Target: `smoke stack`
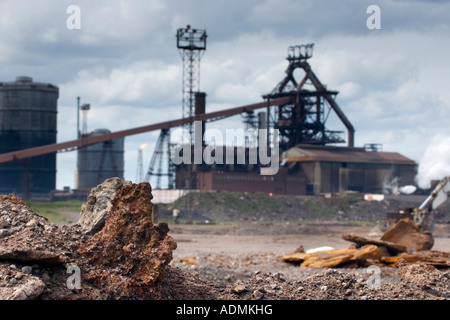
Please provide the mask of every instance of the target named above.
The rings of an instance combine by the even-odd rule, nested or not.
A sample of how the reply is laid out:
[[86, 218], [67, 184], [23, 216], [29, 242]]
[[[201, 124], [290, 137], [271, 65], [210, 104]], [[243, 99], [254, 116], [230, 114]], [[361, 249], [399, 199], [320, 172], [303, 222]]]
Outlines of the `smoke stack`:
[[[206, 109], [206, 93], [202, 92], [196, 92], [195, 95], [195, 115], [201, 115], [205, 113]], [[205, 131], [205, 123], [202, 121], [201, 127], [202, 125], [201, 132], [201, 136], [204, 137]]]

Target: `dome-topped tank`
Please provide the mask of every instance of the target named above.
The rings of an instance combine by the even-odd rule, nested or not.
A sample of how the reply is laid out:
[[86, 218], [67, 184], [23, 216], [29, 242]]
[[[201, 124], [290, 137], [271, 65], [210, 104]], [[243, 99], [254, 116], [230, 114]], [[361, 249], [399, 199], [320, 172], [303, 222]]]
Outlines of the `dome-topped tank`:
[[[0, 154], [44, 145], [56, 143], [57, 131], [57, 102], [59, 95], [59, 88], [50, 84], [33, 82], [33, 78], [26, 76], [18, 76], [15, 82], [0, 82]], [[0, 194], [12, 193], [26, 198], [30, 196], [38, 197], [42, 196], [46, 197], [56, 187], [56, 154], [50, 154], [8, 163], [0, 164]]]

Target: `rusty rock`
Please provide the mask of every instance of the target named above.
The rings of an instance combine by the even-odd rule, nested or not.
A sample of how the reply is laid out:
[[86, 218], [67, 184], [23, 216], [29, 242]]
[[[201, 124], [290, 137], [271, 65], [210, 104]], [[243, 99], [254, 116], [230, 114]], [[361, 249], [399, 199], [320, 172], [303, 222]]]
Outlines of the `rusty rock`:
[[244, 284], [239, 283], [235, 285], [232, 289], [233, 292], [237, 294], [243, 293], [243, 292], [247, 291], [247, 289]]
[[125, 186], [130, 186], [132, 182], [123, 180], [116, 177], [114, 178], [110, 178], [106, 180], [101, 184], [91, 190], [86, 202], [82, 205], [81, 216], [78, 222], [85, 234], [93, 234], [101, 230], [105, 223], [106, 216], [112, 206], [111, 202], [120, 190]]
[[151, 219], [152, 205], [151, 201], [152, 197], [150, 183], [145, 183], [137, 184], [123, 185], [111, 202], [111, 206], [106, 218], [104, 228], [79, 248], [79, 252], [94, 266], [98, 266], [99, 272], [93, 272], [92, 280], [110, 286], [107, 291], [111, 292], [111, 298], [116, 298], [117, 289], [120, 288], [122, 298], [127, 298], [127, 294], [135, 298], [154, 298], [157, 293], [153, 292], [151, 286], [163, 279], [166, 267], [172, 259], [172, 253], [176, 248], [176, 242], [167, 234], [169, 230], [168, 226], [164, 223], [154, 226]]
[[[167, 224], [153, 225], [151, 215], [153, 204], [150, 184], [144, 183], [138, 185], [114, 179], [95, 189], [100, 192], [90, 194], [97, 199], [89, 204], [96, 214], [103, 211], [104, 218], [93, 217], [92, 224], [76, 224], [72, 226], [55, 226], [46, 219], [33, 212], [26, 203], [12, 196], [1, 196], [0, 201], [0, 216], [3, 229], [0, 238], [0, 296], [4, 299], [161, 299], [160, 285], [165, 275], [165, 269], [172, 259], [172, 253], [177, 243], [167, 234], [169, 230]], [[66, 270], [69, 265], [77, 266], [81, 273], [80, 289], [70, 290], [66, 283], [70, 274]], [[104, 227], [93, 235], [86, 234], [86, 230], [97, 230], [98, 222], [104, 219]], [[25, 266], [36, 266], [31, 274], [26, 274], [20, 271]], [[11, 267], [12, 263], [17, 263], [19, 268]], [[108, 199], [106, 188], [110, 191]]]

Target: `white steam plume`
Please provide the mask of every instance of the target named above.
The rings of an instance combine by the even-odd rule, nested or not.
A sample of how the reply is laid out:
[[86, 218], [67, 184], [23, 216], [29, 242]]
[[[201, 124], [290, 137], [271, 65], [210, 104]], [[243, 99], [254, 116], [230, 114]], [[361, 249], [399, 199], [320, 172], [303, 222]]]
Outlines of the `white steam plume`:
[[429, 189], [431, 180], [441, 180], [446, 176], [450, 175], [450, 136], [443, 134], [438, 134], [432, 138], [422, 157], [418, 167], [418, 173], [416, 177], [416, 181], [419, 187], [423, 189]]

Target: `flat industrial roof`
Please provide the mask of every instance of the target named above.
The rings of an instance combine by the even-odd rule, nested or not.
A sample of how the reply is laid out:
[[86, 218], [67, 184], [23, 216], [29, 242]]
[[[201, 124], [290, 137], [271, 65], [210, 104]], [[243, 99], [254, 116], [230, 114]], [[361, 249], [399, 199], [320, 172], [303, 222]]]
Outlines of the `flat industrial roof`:
[[299, 145], [287, 150], [284, 154], [284, 159], [289, 162], [312, 161], [346, 162], [371, 163], [380, 163], [399, 164], [416, 165], [416, 162], [396, 152], [367, 151], [363, 148], [335, 147], [321, 146]]

